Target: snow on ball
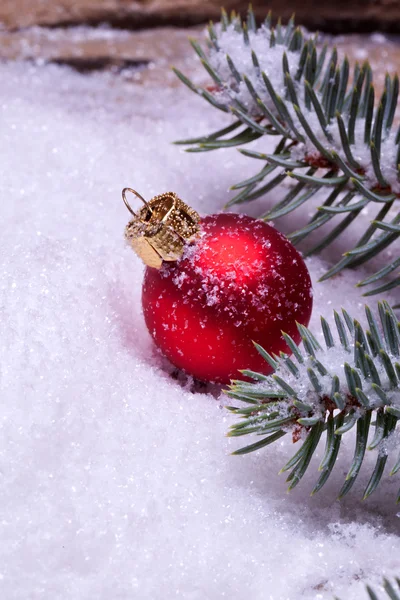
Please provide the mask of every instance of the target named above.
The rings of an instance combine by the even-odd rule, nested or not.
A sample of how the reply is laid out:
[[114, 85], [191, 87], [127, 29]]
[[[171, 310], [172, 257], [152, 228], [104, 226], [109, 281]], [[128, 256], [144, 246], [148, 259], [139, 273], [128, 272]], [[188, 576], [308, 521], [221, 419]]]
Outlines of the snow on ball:
[[297, 342], [301, 341], [295, 322], [307, 325], [310, 319], [312, 307], [312, 293], [310, 276], [301, 255], [279, 231], [262, 221], [243, 215], [223, 213], [204, 217], [201, 222], [201, 235], [195, 243], [188, 245], [182, 258], [175, 262], [164, 262], [160, 270], [147, 266], [143, 285], [142, 300], [145, 322], [157, 346], [174, 365], [200, 380], [224, 383], [241, 377], [240, 370], [249, 369], [267, 374], [271, 369], [253, 345], [253, 340], [271, 353], [290, 352], [282, 336], [283, 330]]

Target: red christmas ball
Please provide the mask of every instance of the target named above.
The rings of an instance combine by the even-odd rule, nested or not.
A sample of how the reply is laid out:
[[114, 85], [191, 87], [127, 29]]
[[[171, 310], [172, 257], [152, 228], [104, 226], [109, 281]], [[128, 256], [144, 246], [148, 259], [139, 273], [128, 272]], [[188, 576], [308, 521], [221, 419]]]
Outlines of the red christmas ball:
[[164, 262], [160, 270], [147, 266], [144, 281], [142, 299], [145, 322], [156, 344], [173, 364], [199, 380], [224, 383], [240, 377], [240, 369], [249, 369], [266, 374], [272, 370], [254, 347], [253, 340], [271, 353], [290, 352], [281, 335], [283, 330], [297, 342], [301, 341], [295, 322], [308, 325], [312, 308], [312, 293], [310, 276], [301, 255], [279, 231], [264, 222], [247, 216], [224, 213], [205, 217], [201, 222], [201, 235], [194, 243], [187, 246], [181, 259], [175, 262]]

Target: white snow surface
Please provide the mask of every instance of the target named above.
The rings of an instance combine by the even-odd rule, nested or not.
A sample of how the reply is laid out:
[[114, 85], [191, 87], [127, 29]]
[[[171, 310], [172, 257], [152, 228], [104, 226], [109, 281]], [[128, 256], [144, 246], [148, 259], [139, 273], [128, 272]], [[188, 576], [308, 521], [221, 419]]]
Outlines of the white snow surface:
[[[253, 174], [259, 165], [231, 150], [189, 155], [170, 143], [174, 140], [204, 133], [221, 125], [221, 115], [182, 86], [173, 89], [136, 84], [114, 75], [81, 76], [64, 67], [0, 64], [2, 234], [0, 241], [1, 372], [0, 497], [0, 597], [5, 600], [130, 600], [183, 598], [189, 600], [263, 600], [330, 599], [335, 594], [344, 600], [365, 599], [365, 581], [378, 586], [382, 576], [400, 575], [400, 514], [394, 502], [400, 481], [386, 475], [376, 493], [363, 504], [360, 499], [377, 455], [371, 452], [352, 493], [340, 503], [335, 500], [354, 451], [354, 436], [347, 434], [332, 477], [317, 496], [309, 498], [324, 447], [320, 447], [305, 479], [290, 495], [278, 471], [294, 452], [289, 436], [266, 450], [243, 457], [229, 456], [239, 443], [223, 436], [234, 419], [222, 407], [224, 400], [213, 388], [207, 393], [192, 393], [190, 384], [171, 378], [171, 369], [158, 354], [144, 325], [140, 302], [143, 266], [123, 241], [123, 231], [129, 217], [120, 197], [122, 186], [132, 186], [147, 198], [172, 189], [202, 213], [218, 212], [229, 197], [228, 185]], [[342, 306], [362, 319], [363, 298], [353, 284], [371, 271], [348, 272], [323, 284], [316, 280], [363, 229], [371, 216], [367, 215], [321, 257], [306, 260], [314, 282], [314, 313], [310, 327], [319, 335], [319, 314], [324, 313], [332, 323], [332, 309]], [[254, 215], [266, 210], [273, 200], [266, 198], [245, 207]], [[311, 209], [307, 208], [291, 219], [306, 220]], [[261, 140], [264, 151], [272, 148], [269, 141]], [[277, 226], [290, 230], [290, 219]], [[380, 260], [387, 261], [389, 250]]]

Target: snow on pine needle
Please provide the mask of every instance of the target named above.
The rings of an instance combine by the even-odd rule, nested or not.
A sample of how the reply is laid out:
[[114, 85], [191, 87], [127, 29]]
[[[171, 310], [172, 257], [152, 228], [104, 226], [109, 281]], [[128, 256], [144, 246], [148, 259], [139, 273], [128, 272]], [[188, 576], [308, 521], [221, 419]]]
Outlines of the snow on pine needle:
[[[343, 309], [343, 317], [335, 312], [336, 337], [325, 319], [321, 319], [325, 350], [306, 327], [298, 325], [304, 348], [300, 349], [289, 336], [283, 334], [288, 345], [293, 353], [291, 357], [284, 354], [272, 356], [258, 346], [259, 351], [273, 370], [273, 375], [242, 371], [252, 382], [234, 381], [226, 394], [245, 404], [227, 408], [241, 419], [230, 428], [229, 436], [234, 437], [255, 434], [263, 438], [233, 453], [246, 454], [275, 442], [287, 433], [291, 433], [294, 442], [302, 440], [302, 446], [281, 470], [290, 472], [288, 479], [291, 488], [295, 487], [305, 473], [321, 438], [325, 433], [326, 447], [320, 467], [321, 474], [313, 490], [317, 492], [327, 481], [338, 456], [342, 436], [356, 426], [356, 453], [338, 497], [342, 497], [349, 492], [355, 481], [362, 465], [366, 449], [377, 449], [376, 463], [363, 497], [368, 497], [379, 485], [388, 457], [400, 446], [399, 433], [396, 428], [400, 415], [400, 324], [387, 302], [380, 302], [379, 307], [379, 320], [366, 306], [366, 315], [369, 327], [367, 331]], [[400, 456], [389, 474], [393, 475], [400, 470]], [[368, 443], [370, 428], [374, 433]], [[371, 424], [372, 414], [376, 420]]]
[[[277, 97], [284, 98], [288, 87], [281, 66], [291, 76], [293, 88], [291, 94], [296, 103], [287, 106], [290, 117], [304, 140], [292, 147], [290, 154], [294, 159], [309, 162], [311, 157], [316, 161], [323, 163], [324, 154], [314, 140], [307, 136], [307, 131], [302, 123], [294, 106], [300, 110], [319, 143], [329, 153], [337, 153], [345, 165], [348, 162], [342, 144], [338, 123], [333, 114], [323, 122], [323, 114], [319, 115], [307, 101], [307, 88], [303, 86], [299, 76], [302, 66], [302, 49], [291, 50], [285, 43], [293, 33], [291, 26], [280, 28], [280, 35], [274, 39], [274, 31], [264, 24], [256, 30], [247, 30], [247, 43], [243, 42], [243, 38], [237, 20], [223, 29], [220, 23], [217, 27], [218, 35], [218, 49], [214, 46], [210, 48], [208, 60], [218, 76], [220, 81], [226, 83], [219, 89], [215, 89], [214, 94], [217, 100], [229, 108], [233, 102], [246, 109], [249, 114], [263, 125], [268, 125], [268, 118], [263, 111], [264, 104], [279, 121], [280, 115], [264, 81], [267, 78]], [[367, 183], [371, 188], [379, 186], [379, 181], [373, 167], [370, 146], [366, 141], [365, 122], [357, 118], [354, 127], [353, 155], [360, 168], [364, 170]], [[400, 193], [400, 183], [398, 175], [396, 135], [393, 131], [381, 141], [382, 171], [383, 178], [390, 186], [393, 192]], [[322, 110], [324, 102], [324, 91], [316, 89], [313, 99], [314, 103], [318, 102]], [[345, 125], [349, 126], [350, 115], [346, 112], [343, 117]], [[390, 116], [394, 117], [395, 99], [393, 95]], [[364, 95], [371, 93], [368, 85], [364, 89]], [[366, 84], [371, 83], [371, 77], [366, 77]], [[322, 73], [321, 64], [317, 71]], [[366, 64], [363, 69], [368, 69]]]
[[[208, 57], [209, 63], [215, 71], [221, 83], [221, 88], [215, 89], [214, 94], [217, 100], [229, 108], [234, 101], [240, 106], [244, 106], [252, 117], [266, 119], [254, 95], [250, 91], [248, 83], [252, 85], [258, 96], [274, 115], [279, 119], [279, 114], [267, 90], [261, 74], [265, 73], [278, 96], [283, 96], [285, 92], [285, 84], [282, 75], [282, 61], [285, 51], [290, 72], [297, 72], [301, 55], [299, 51], [291, 50], [283, 43], [272, 45], [273, 31], [264, 25], [257, 30], [248, 30], [245, 43], [243, 39], [243, 34], [238, 26], [240, 21], [236, 20], [224, 29], [220, 25], [216, 26], [218, 34], [218, 45], [210, 48]], [[282, 36], [290, 35], [290, 29], [282, 26]]]
[[[231, 125], [209, 135], [177, 142], [191, 146], [187, 151], [202, 152], [247, 144], [266, 135], [276, 135], [279, 140], [272, 155], [244, 148], [240, 150], [246, 156], [263, 161], [261, 170], [253, 176], [232, 186], [238, 192], [226, 205], [241, 204], [258, 198], [282, 185], [286, 178], [293, 183], [286, 195], [261, 217], [265, 220], [275, 220], [302, 207], [318, 192], [326, 197], [305, 226], [289, 235], [293, 243], [298, 243], [335, 217], [342, 220], [309, 250], [308, 254], [320, 251], [333, 242], [354, 220], [369, 203], [376, 204], [375, 218], [362, 236], [340, 261], [324, 275], [323, 280], [348, 267], [354, 267], [364, 263], [388, 247], [400, 234], [400, 216], [392, 211], [400, 194], [400, 127], [396, 132], [393, 128], [399, 90], [399, 77], [386, 75], [384, 90], [380, 98], [376, 97], [372, 70], [368, 62], [355, 66], [351, 76], [348, 58], [339, 61], [335, 47], [329, 54], [327, 44], [321, 47], [316, 36], [305, 35], [302, 29], [296, 27], [292, 18], [285, 28], [279, 23], [273, 28], [270, 15], [258, 29], [251, 9], [245, 23], [235, 15], [228, 17], [223, 11], [221, 23], [209, 27], [208, 50], [204, 51], [196, 41], [191, 42], [213, 83], [205, 88], [199, 88], [177, 69], [176, 74], [190, 89], [201, 96], [216, 108], [234, 114], [235, 120]], [[366, 285], [380, 281], [400, 265], [400, 257], [395, 257], [393, 262], [359, 284]], [[399, 284], [400, 277], [366, 293], [383, 292]]]

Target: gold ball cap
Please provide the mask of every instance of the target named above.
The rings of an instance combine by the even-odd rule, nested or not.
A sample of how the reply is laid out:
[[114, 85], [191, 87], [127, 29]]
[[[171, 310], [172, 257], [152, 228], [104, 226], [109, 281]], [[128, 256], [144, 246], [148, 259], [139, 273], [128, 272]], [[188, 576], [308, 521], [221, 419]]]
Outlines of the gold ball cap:
[[[177, 261], [183, 254], [186, 244], [192, 242], [198, 237], [200, 230], [200, 217], [196, 211], [187, 205], [173, 192], [169, 192], [153, 197], [148, 203], [134, 190], [130, 188], [124, 188], [122, 195], [125, 204], [134, 217], [125, 228], [125, 237], [135, 252], [147, 266], [160, 269], [164, 261]], [[127, 190], [143, 200], [144, 206], [135, 213], [131, 208], [126, 198]]]

